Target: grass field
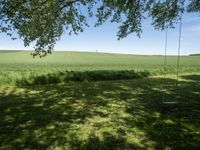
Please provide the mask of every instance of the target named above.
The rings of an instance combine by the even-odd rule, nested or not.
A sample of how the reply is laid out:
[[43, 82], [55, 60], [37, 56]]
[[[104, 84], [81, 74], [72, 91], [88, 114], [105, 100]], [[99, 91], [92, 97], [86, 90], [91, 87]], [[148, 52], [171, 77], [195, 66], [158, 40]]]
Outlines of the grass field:
[[[154, 74], [163, 74], [163, 69], [164, 57], [160, 56], [147, 56], [127, 55], [113, 54], [101, 53], [97, 53], [65, 52], [56, 52], [46, 57], [41, 59], [39, 58], [33, 59], [29, 52], [17, 51], [18, 52], [12, 51], [8, 52], [0, 51], [0, 84], [10, 84], [14, 85], [18, 80], [32, 78], [30, 77], [61, 71], [71, 70], [76, 71], [106, 70], [123, 70], [148, 71]], [[180, 64], [180, 72], [200, 72], [200, 56], [182, 56]], [[176, 73], [176, 68], [177, 58], [174, 56], [169, 56], [167, 59], [167, 73]]]
[[[143, 150], [200, 150], [200, 56], [181, 56], [180, 80], [176, 89], [176, 78], [175, 73], [176, 69], [176, 57], [170, 55], [167, 60], [168, 64], [168, 74], [163, 76], [163, 56], [144, 56], [126, 55], [97, 53], [63, 52], [58, 52], [52, 55], [42, 59], [32, 59], [28, 52], [17, 52], [0, 52], [0, 149], [4, 150], [23, 149], [31, 150], [35, 149], [44, 150]], [[107, 70], [107, 72], [101, 71], [98, 73], [110, 73], [106, 75], [118, 75], [121, 77], [125, 73], [129, 76], [132, 71], [119, 72], [122, 70], [135, 70], [135, 75], [144, 70], [150, 72], [152, 75], [148, 77], [125, 80], [110, 80], [102, 81], [72, 82], [56, 84], [38, 85], [17, 85], [16, 82], [24, 78], [28, 79], [33, 76], [39, 76], [47, 74], [54, 74], [59, 71], [63, 72], [67, 70], [79, 71], [83, 72], [90, 71], [91, 75], [98, 75], [96, 71], [101, 70]], [[115, 70], [117, 72], [110, 72], [111, 70]]]

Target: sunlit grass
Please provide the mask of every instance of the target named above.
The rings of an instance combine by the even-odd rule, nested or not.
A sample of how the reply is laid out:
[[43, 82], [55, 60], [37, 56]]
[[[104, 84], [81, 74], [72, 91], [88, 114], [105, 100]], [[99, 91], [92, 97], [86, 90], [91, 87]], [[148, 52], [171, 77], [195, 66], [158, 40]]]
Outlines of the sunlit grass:
[[[0, 149], [64, 149], [107, 150], [114, 149], [124, 150], [143, 149], [147, 150], [162, 149], [199, 149], [200, 137], [200, 108], [200, 78], [199, 74], [182, 75], [180, 79], [178, 90], [174, 86], [176, 81], [173, 76], [163, 78], [159, 77], [125, 81], [108, 81], [73, 83], [53, 85], [33, 86], [20, 87], [14, 86], [1, 86], [0, 89]], [[172, 105], [164, 104], [163, 101], [175, 101], [178, 103]], [[166, 84], [166, 86], [161, 85]]]

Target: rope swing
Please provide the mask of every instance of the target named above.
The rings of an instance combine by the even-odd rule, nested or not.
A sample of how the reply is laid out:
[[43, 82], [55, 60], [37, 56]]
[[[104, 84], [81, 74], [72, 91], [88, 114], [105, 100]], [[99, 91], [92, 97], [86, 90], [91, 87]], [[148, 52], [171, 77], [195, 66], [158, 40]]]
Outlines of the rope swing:
[[181, 14], [180, 19], [179, 32], [179, 39], [178, 50], [177, 63], [177, 75], [176, 73], [177, 77], [176, 88], [178, 89], [179, 74], [180, 62], [180, 54], [181, 46], [182, 32], [182, 11]]
[[[183, 25], [182, 18], [182, 12], [181, 10], [180, 19], [179, 30], [178, 45], [177, 58], [176, 73], [176, 82], [175, 89], [176, 87], [175, 99], [179, 98], [178, 97], [178, 89], [179, 77], [180, 61], [181, 44], [182, 34], [182, 23]], [[165, 50], [164, 59], [164, 75], [166, 78], [167, 71], [166, 73], [167, 69], [167, 55], [168, 39], [168, 28], [166, 28], [165, 39], [165, 48], [164, 52]], [[178, 102], [174, 101], [164, 101], [165, 99], [164, 93], [163, 95], [163, 104], [175, 104]]]

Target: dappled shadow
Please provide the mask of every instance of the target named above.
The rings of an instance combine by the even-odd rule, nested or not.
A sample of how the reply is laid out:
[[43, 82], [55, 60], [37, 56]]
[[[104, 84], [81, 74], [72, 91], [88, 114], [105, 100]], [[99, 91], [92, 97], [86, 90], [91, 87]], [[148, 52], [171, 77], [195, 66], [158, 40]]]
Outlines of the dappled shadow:
[[185, 76], [180, 76], [183, 78], [187, 80], [191, 80], [200, 82], [200, 75], [183, 75]]
[[[0, 89], [0, 149], [67, 149], [104, 150], [117, 149], [121, 150], [146, 149], [198, 149], [200, 141], [200, 86], [199, 82], [194, 83], [190, 80], [186, 80], [180, 81], [178, 90], [174, 87], [175, 80], [171, 79], [153, 78], [124, 81], [88, 82], [78, 83], [72, 83], [56, 85], [16, 87], [5, 87]], [[165, 104], [164, 101], [175, 101], [178, 103], [172, 104]], [[187, 75], [183, 78], [187, 79]]]

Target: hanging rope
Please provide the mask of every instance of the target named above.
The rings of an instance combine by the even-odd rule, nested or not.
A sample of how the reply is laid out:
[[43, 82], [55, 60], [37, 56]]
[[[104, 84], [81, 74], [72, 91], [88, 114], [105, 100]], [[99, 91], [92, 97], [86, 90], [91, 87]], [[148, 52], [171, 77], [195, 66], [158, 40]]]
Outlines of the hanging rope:
[[[164, 57], [164, 78], [165, 80], [166, 76], [167, 72], [166, 73], [167, 69], [167, 54], [168, 40], [168, 28], [166, 28], [165, 37], [165, 42]], [[164, 90], [165, 89], [164, 84], [165, 86], [165, 81], [164, 79], [162, 85], [162, 90]], [[164, 103], [165, 100], [165, 93], [163, 91], [162, 97]]]
[[[177, 99], [178, 89], [179, 77], [180, 61], [180, 56], [181, 46], [182, 30], [182, 13], [181, 11], [180, 19], [179, 30], [178, 45], [177, 64], [176, 80], [176, 86], [175, 84], [176, 90], [176, 97]], [[167, 69], [167, 55], [168, 39], [168, 28], [166, 28], [165, 41], [165, 53], [164, 57], [165, 55], [164, 62], [164, 75], [166, 78], [167, 71], [166, 73]], [[165, 99], [165, 95], [163, 95], [163, 102]], [[163, 103], [167, 103], [169, 102], [165, 102]]]
[[176, 76], [177, 74], [176, 79], [177, 77], [176, 84], [176, 89], [178, 90], [179, 75], [180, 63], [180, 54], [181, 46], [182, 32], [182, 11], [181, 13], [180, 19], [179, 32], [179, 40], [178, 49], [177, 64], [177, 72]]
[[166, 28], [165, 41], [165, 52], [164, 57], [165, 55], [164, 62], [164, 74], [166, 77], [167, 65], [167, 53], [168, 39], [168, 28]]

